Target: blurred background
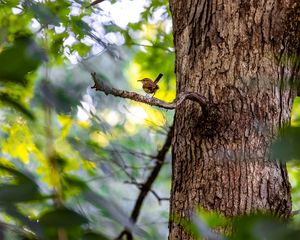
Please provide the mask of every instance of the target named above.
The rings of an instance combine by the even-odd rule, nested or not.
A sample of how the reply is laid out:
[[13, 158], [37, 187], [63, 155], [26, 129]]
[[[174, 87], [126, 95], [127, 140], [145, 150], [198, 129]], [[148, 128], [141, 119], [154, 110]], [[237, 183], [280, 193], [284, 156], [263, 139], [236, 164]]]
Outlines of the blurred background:
[[[0, 147], [0, 165], [1, 175], [0, 198], [1, 209], [0, 218], [1, 239], [38, 238], [46, 237], [50, 239], [111, 239], [118, 236], [126, 226], [131, 225], [129, 218], [142, 185], [147, 179], [155, 165], [155, 157], [163, 145], [173, 119], [173, 111], [167, 111], [131, 101], [105, 95], [92, 89], [93, 83], [90, 73], [96, 72], [99, 79], [108, 85], [123, 90], [134, 91], [144, 95], [141, 84], [137, 80], [146, 77], [154, 79], [160, 73], [164, 74], [155, 97], [168, 101], [173, 100], [175, 96], [174, 53], [172, 38], [170, 13], [166, 1], [106, 1], [88, 8], [90, 1], [17, 1], [0, 1]], [[167, 155], [162, 169], [144, 202], [138, 221], [136, 232], [142, 239], [166, 239], [168, 231], [168, 216], [171, 169], [170, 165], [171, 155]]]

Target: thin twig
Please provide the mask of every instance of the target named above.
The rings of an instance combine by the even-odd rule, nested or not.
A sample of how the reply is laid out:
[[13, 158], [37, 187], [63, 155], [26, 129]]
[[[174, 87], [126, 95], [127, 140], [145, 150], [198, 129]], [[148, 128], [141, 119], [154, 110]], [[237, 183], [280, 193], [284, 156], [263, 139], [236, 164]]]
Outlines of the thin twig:
[[[151, 189], [149, 190], [158, 201], [159, 204], [161, 204], [161, 201], [169, 201], [169, 198], [164, 197], [160, 197], [153, 189]], [[144, 184], [145, 183], [140, 183], [133, 181], [124, 181], [124, 183], [129, 184], [131, 184], [137, 186], [137, 188], [141, 190]]]
[[170, 201], [170, 198], [166, 197], [160, 197], [155, 191], [151, 189], [152, 190], [150, 190], [153, 195], [154, 195], [157, 200], [160, 205], [162, 201]]
[[292, 211], [292, 216], [294, 216], [300, 214], [300, 210], [294, 210], [296, 211]]
[[25, 228], [20, 227], [16, 225], [10, 224], [0, 221], [0, 232], [2, 231], [9, 230], [13, 232], [14, 232], [20, 236], [23, 236], [24, 238], [29, 237], [31, 239], [37, 239], [37, 237], [32, 231], [28, 230]]
[[[132, 211], [131, 215], [131, 219], [134, 224], [137, 220], [139, 215], [144, 201], [147, 195], [151, 190], [152, 185], [156, 179], [164, 163], [165, 159], [165, 157], [171, 145], [173, 134], [173, 127], [171, 127], [168, 133], [167, 137], [163, 146], [159, 151], [155, 157], [156, 161], [155, 165], [148, 178], [145, 182], [145, 183], [141, 184], [140, 191], [139, 195], [135, 203], [135, 205]], [[127, 240], [133, 240], [133, 236], [129, 229], [124, 229], [116, 239], [121, 240], [125, 235], [127, 238]]]
[[91, 4], [86, 7], [87, 8], [88, 8], [95, 5], [100, 3], [104, 1], [105, 0], [96, 0], [91, 3]]
[[169, 50], [171, 49], [161, 46], [163, 45], [155, 44], [151, 45], [143, 44], [136, 43], [132, 43], [132, 45], [133, 45], [150, 48], [156, 48], [161, 49], [172, 53], [175, 51], [173, 50]]
[[178, 107], [182, 102], [188, 99], [196, 102], [200, 104], [203, 109], [206, 105], [206, 101], [207, 102], [205, 97], [197, 93], [191, 92], [184, 92], [179, 94], [176, 99], [172, 102], [166, 102], [153, 97], [148, 97], [132, 92], [121, 90], [116, 89], [108, 86], [101, 81], [97, 79], [96, 74], [97, 73], [91, 73], [94, 82], [94, 86], [92, 86], [93, 89], [104, 92], [107, 95], [112, 95], [118, 97], [130, 99], [135, 101], [144, 103], [148, 104], [152, 106], [155, 106], [167, 109], [174, 109]]

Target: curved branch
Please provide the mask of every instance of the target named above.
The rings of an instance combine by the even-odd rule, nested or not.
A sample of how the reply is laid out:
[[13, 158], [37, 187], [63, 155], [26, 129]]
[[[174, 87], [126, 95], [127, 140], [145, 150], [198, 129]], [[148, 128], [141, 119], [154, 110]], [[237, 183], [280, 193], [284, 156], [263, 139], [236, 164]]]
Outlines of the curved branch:
[[145, 103], [152, 106], [155, 106], [167, 109], [175, 109], [183, 102], [188, 99], [196, 102], [200, 104], [202, 108], [206, 106], [206, 98], [203, 96], [197, 93], [191, 92], [184, 92], [179, 94], [176, 99], [171, 102], [166, 102], [152, 97], [148, 97], [132, 92], [121, 90], [116, 89], [108, 86], [104, 84], [104, 83], [97, 79], [96, 74], [97, 73], [91, 73], [94, 82], [94, 86], [91, 87], [97, 91], [99, 91], [103, 92], [107, 95], [112, 95], [118, 97], [130, 99], [139, 102]]

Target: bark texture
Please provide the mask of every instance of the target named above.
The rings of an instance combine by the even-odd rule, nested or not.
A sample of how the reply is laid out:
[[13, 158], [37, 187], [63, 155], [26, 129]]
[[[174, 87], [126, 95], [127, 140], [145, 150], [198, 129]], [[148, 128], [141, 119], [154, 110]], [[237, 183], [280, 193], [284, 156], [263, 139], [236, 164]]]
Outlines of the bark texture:
[[[269, 146], [277, 132], [278, 128], [289, 121], [290, 112], [295, 93], [288, 83], [296, 73], [294, 62], [287, 56], [298, 53], [291, 41], [291, 35], [285, 27], [293, 1], [289, 0], [170, 0], [173, 23], [176, 60], [177, 94], [187, 91], [199, 93], [208, 99], [208, 105], [205, 111], [197, 104], [186, 100], [176, 111], [173, 144], [173, 172], [172, 176], [170, 234], [168, 239], [192, 239], [177, 222], [182, 218], [188, 218], [195, 207], [200, 206], [208, 210], [215, 210], [229, 216], [253, 212], [258, 210], [269, 211], [279, 216], [289, 216], [291, 212], [291, 204], [290, 187], [285, 166], [269, 158]], [[299, 44], [299, 39], [292, 38]], [[177, 221], [173, 221], [175, 215]]]

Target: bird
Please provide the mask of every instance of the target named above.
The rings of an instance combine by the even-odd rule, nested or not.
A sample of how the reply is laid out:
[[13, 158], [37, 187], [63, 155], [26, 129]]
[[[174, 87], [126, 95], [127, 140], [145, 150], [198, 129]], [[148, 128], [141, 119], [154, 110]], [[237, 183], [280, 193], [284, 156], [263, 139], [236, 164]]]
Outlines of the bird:
[[144, 91], [148, 94], [153, 94], [152, 97], [154, 96], [156, 92], [159, 88], [159, 86], [157, 85], [160, 79], [161, 79], [163, 75], [161, 72], [156, 78], [154, 81], [152, 79], [148, 78], [144, 78], [140, 80], [137, 81], [142, 82], [143, 86], [142, 87]]

